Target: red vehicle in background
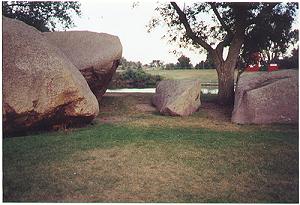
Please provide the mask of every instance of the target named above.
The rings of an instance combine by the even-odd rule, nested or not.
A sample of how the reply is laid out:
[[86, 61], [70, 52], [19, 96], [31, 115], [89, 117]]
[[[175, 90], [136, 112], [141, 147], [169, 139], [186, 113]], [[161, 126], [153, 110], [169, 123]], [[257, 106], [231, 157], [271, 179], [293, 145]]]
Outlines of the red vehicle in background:
[[245, 70], [247, 72], [251, 72], [266, 71], [270, 72], [279, 70], [279, 66], [277, 64], [261, 65], [260, 63], [262, 59], [262, 57], [261, 53], [257, 52], [251, 55], [251, 59], [255, 62], [254, 63], [252, 66], [251, 64], [246, 67]]
[[268, 67], [268, 71], [271, 72], [271, 71], [275, 71], [279, 70], [279, 66], [276, 64], [270, 64]]

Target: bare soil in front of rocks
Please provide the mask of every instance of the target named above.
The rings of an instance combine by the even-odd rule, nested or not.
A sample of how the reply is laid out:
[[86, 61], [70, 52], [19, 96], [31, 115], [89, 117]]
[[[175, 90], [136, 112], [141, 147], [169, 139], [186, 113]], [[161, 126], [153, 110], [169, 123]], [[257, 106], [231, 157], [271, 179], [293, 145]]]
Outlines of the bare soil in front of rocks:
[[289, 128], [297, 127], [297, 125], [278, 125], [274, 124], [270, 125], [239, 125], [231, 122], [231, 116], [233, 107], [226, 106], [222, 106], [217, 103], [217, 95], [201, 95], [201, 105], [197, 112], [196, 112], [190, 116], [183, 117], [177, 116], [167, 116], [161, 115], [151, 101], [153, 94], [151, 93], [106, 93], [103, 97], [100, 103], [100, 113], [96, 120], [98, 122], [102, 123], [125, 124], [130, 126], [155, 127], [157, 126], [162, 127], [174, 127], [197, 128], [204, 128], [222, 131], [238, 131], [247, 132], [257, 130], [272, 130], [283, 131]]

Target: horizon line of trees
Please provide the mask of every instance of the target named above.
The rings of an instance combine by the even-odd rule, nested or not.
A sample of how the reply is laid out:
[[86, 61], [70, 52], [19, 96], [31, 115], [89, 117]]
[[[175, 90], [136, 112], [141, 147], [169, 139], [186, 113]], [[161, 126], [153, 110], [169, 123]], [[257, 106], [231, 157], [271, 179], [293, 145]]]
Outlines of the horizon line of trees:
[[[134, 69], [157, 68], [165, 70], [188, 69], [215, 69], [215, 65], [214, 65], [212, 57], [208, 54], [206, 60], [203, 60], [198, 63], [194, 66], [191, 62], [190, 58], [185, 56], [186, 55], [182, 55], [178, 58], [177, 63], [165, 63], [161, 60], [153, 60], [148, 64], [144, 64], [139, 61], [135, 62], [126, 60], [123, 56], [121, 59], [121, 62], [118, 68], [120, 70], [125, 70], [129, 68]], [[281, 69], [298, 69], [299, 67], [299, 53], [298, 48], [294, 48], [290, 56], [286, 56], [280, 59], [278, 58], [272, 60], [272, 61], [266, 63], [268, 64], [275, 63], [279, 65]], [[251, 62], [245, 62], [245, 61], [241, 56], [238, 60], [237, 64], [236, 69], [241, 69], [246, 68], [247, 65], [251, 64]]]
[[117, 68], [120, 70], [125, 70], [130, 68], [133, 69], [153, 68], [158, 68], [167, 70], [184, 69], [214, 69], [214, 66], [210, 58], [208, 58], [204, 61], [199, 62], [199, 63], [194, 66], [191, 62], [190, 58], [185, 56], [186, 55], [182, 55], [177, 59], [177, 63], [165, 63], [161, 60], [153, 60], [148, 64], [143, 64], [139, 61], [135, 62], [136, 61], [129, 61], [124, 57], [121, 58], [119, 67]]

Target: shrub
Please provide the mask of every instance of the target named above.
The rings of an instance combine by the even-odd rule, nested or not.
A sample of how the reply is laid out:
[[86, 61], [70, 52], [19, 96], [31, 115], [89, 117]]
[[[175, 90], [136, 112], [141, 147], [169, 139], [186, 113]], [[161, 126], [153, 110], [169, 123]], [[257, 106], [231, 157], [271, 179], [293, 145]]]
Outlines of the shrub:
[[130, 68], [125, 71], [119, 74], [117, 72], [113, 79], [111, 83], [110, 88], [147, 88], [156, 87], [157, 82], [161, 81], [162, 77], [158, 75], [151, 75], [140, 69], [132, 69]]

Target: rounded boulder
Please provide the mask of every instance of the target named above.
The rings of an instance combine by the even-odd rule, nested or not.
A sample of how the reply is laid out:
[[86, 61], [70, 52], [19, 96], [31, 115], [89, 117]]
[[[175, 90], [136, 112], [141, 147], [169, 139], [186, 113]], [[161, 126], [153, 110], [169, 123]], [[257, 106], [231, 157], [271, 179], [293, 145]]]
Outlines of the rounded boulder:
[[99, 112], [99, 105], [96, 98], [91, 91], [83, 76], [61, 51], [60, 49], [54, 46], [36, 29], [20, 21], [3, 17], [3, 127], [4, 133], [12, 133], [25, 132], [29, 130], [43, 130], [61, 125], [66, 126], [77, 124], [87, 123], [97, 116]]
[[156, 88], [156, 92], [153, 97], [152, 102], [157, 108], [160, 113], [164, 115], [179, 116], [187, 116], [197, 111], [201, 104], [200, 98], [201, 88], [201, 82], [198, 80], [164, 80], [159, 82]]
[[82, 74], [85, 78], [94, 94], [99, 98], [101, 98], [105, 92], [111, 80], [113, 75], [116, 71], [117, 67], [122, 56], [122, 46], [119, 37], [104, 33], [99, 33], [87, 31], [66, 31], [64, 32], [48, 32], [44, 34], [50, 41], [62, 50], [62, 51], [77, 68]]

